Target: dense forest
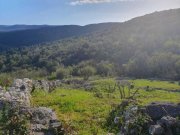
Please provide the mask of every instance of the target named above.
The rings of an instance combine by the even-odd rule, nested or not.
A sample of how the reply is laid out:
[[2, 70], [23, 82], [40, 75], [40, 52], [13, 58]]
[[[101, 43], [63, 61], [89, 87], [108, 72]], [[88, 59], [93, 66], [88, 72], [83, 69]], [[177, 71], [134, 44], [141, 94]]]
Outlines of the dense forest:
[[61, 73], [76, 76], [80, 76], [86, 74], [95, 74], [103, 76], [124, 76], [140, 78], [155, 78], [180, 79], [180, 9], [158, 12], [133, 19], [123, 23], [115, 23], [99, 24], [84, 26], [57, 26], [49, 27], [51, 26], [30, 30], [25, 30], [6, 32], [0, 32], [0, 43], [2, 48], [6, 48], [15, 47], [10, 49], [1, 51], [0, 56], [0, 71], [5, 73], [22, 72], [20, 75], [26, 75], [33, 72], [35, 76], [49, 76], [50, 78], [57, 77]]

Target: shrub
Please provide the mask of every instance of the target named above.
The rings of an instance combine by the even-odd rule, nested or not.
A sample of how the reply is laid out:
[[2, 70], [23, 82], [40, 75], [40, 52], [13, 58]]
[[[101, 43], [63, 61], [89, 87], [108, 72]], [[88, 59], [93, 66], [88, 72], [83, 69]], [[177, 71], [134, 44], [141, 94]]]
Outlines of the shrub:
[[3, 134], [16, 135], [28, 135], [29, 133], [29, 123], [30, 115], [27, 113], [22, 113], [20, 109], [20, 107], [16, 106], [17, 107], [13, 107], [9, 104], [5, 104], [3, 108], [1, 113], [0, 124], [1, 125]]
[[123, 100], [121, 104], [111, 111], [108, 118], [107, 119], [106, 125], [110, 130], [111, 131], [117, 132], [117, 134], [120, 130], [122, 134], [133, 135], [147, 135], [148, 129], [148, 123], [152, 121], [150, 117], [142, 111], [143, 107], [139, 106], [136, 100]]
[[68, 70], [64, 68], [61, 68], [57, 70], [56, 73], [56, 79], [60, 79], [60, 80], [65, 78], [69, 75], [69, 71]]
[[9, 87], [12, 83], [12, 79], [9, 78], [4, 76], [2, 77], [1, 75], [0, 82], [0, 86], [5, 87]]
[[174, 81], [169, 81], [169, 83], [174, 84], [176, 82]]
[[108, 76], [113, 75], [113, 73], [114, 65], [110, 63], [107, 61], [102, 61], [99, 65], [98, 63], [97, 69], [97, 73], [102, 76]]
[[95, 68], [91, 66], [86, 66], [82, 68], [81, 67], [80, 71], [79, 71], [81, 76], [83, 76], [84, 80], [88, 80], [90, 76], [94, 75], [96, 72]]
[[103, 94], [100, 92], [95, 92], [94, 96], [98, 98], [103, 98]]

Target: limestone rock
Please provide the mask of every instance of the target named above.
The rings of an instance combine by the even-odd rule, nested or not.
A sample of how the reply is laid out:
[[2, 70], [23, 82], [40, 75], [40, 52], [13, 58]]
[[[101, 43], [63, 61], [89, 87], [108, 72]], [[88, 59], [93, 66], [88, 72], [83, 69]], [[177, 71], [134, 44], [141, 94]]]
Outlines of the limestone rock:
[[1, 85], [0, 87], [0, 91], [4, 91], [3, 87]]
[[[31, 123], [31, 128], [32, 132], [37, 133], [35, 134], [42, 133], [40, 134], [44, 135], [48, 132], [49, 135], [63, 135], [64, 131], [63, 132], [62, 124], [57, 119], [55, 112], [51, 109], [44, 107], [41, 107], [37, 108], [32, 108], [31, 111], [32, 116]], [[56, 133], [54, 132], [58, 131], [58, 133]]]
[[168, 116], [164, 116], [164, 117], [157, 121], [156, 124], [157, 125], [151, 125], [149, 129], [149, 133], [153, 135], [176, 135], [180, 134], [180, 125], [177, 124], [180, 122], [180, 121], [175, 118]]
[[42, 80], [43, 81], [33, 81], [27, 78], [23, 78], [25, 79], [15, 79], [11, 87], [8, 88], [7, 91], [3, 90], [1, 86], [0, 89], [0, 108], [1, 110], [6, 103], [10, 104], [11, 108], [14, 108], [18, 106], [20, 109], [20, 114], [30, 114], [31, 116], [30, 120], [31, 126], [30, 130], [32, 135], [63, 135], [64, 133], [61, 123], [58, 120], [54, 111], [51, 109], [44, 107], [35, 108], [31, 108], [30, 101], [31, 96], [31, 92], [35, 89], [42, 89], [47, 91], [48, 92], [53, 89], [54, 89], [59, 85], [62, 83], [59, 81], [55, 81], [51, 82]]
[[48, 92], [49, 90], [49, 85], [47, 81], [43, 80], [36, 80], [32, 83], [34, 84], [34, 88], [36, 89], [43, 90]]
[[162, 126], [164, 126], [168, 128], [173, 127], [176, 123], [177, 122], [176, 118], [174, 118], [169, 116], [165, 116], [160, 119], [162, 120], [158, 120], [157, 123], [158, 124]]
[[30, 111], [32, 111], [32, 122], [34, 123], [45, 124], [43, 125], [50, 123], [48, 122], [52, 119], [57, 119], [54, 117], [54, 113], [51, 109], [43, 107], [38, 107], [40, 108], [34, 108]]
[[175, 117], [180, 116], [180, 104], [164, 103], [151, 103], [150, 105], [146, 106], [146, 110], [148, 115], [154, 120], [156, 120], [160, 119], [164, 116], [169, 115], [173, 117]]
[[160, 125], [151, 125], [149, 129], [149, 133], [152, 135], [160, 135], [164, 134], [165, 130], [164, 132], [163, 126], [162, 128]]
[[34, 82], [33, 80], [33, 85], [34, 89], [36, 89], [43, 90], [47, 92], [52, 92], [50, 91], [56, 90], [54, 89], [60, 86], [61, 86], [61, 81], [59, 80], [53, 81], [39, 80], [35, 80]]

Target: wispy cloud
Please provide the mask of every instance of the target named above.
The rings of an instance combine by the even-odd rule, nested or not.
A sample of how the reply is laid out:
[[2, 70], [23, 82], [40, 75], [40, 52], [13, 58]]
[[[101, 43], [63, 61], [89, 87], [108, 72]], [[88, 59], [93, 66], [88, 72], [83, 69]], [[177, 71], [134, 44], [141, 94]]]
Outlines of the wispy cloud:
[[123, 2], [134, 1], [136, 0], [72, 0], [70, 3], [70, 5], [74, 5], [73, 6], [77, 5], [90, 4], [104, 3], [117, 2]]

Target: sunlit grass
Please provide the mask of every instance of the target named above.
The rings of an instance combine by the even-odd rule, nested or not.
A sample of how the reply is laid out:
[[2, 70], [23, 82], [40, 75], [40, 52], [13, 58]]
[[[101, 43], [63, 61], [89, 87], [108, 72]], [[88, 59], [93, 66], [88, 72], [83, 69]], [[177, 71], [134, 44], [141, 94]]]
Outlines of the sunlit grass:
[[[94, 91], [86, 91], [82, 89], [71, 89], [59, 88], [51, 93], [47, 93], [42, 91], [37, 91], [33, 93], [32, 98], [32, 102], [34, 106], [44, 106], [49, 107], [55, 110], [60, 121], [62, 121], [65, 127], [68, 132], [73, 134], [77, 133], [79, 135], [89, 135], [96, 134], [101, 135], [109, 133], [104, 126], [107, 116], [114, 106], [120, 104], [121, 101], [120, 96], [118, 89], [113, 93], [108, 93], [106, 90], [106, 86], [109, 84], [113, 86], [115, 84], [115, 80], [112, 78], [110, 79], [104, 79], [94, 80], [90, 82], [94, 84]], [[152, 102], [169, 102], [180, 103], [180, 93], [170, 92], [158, 90], [154, 90], [148, 91], [140, 89], [137, 96], [139, 100], [141, 105], [145, 105]], [[138, 80], [134, 80], [136, 87], [144, 87], [148, 85], [151, 87], [154, 87], [170, 89], [179, 89], [179, 85], [176, 83], [171, 83], [162, 81], [158, 81]], [[100, 98], [94, 96], [96, 92], [100, 92], [103, 96]], [[126, 92], [127, 94], [127, 89]]]
[[35, 92], [33, 95], [33, 104], [36, 106], [47, 106], [52, 108], [55, 109], [59, 119], [62, 120], [65, 124], [69, 124], [69, 126], [79, 134], [89, 134], [95, 132], [101, 133], [105, 133], [106, 131], [102, 127], [106, 117], [111, 109], [111, 105], [115, 103], [118, 104], [120, 101], [120, 99], [97, 98], [92, 93], [81, 90], [73, 90], [57, 89], [57, 90], [49, 94], [42, 91]]
[[136, 87], [146, 87], [147, 86], [155, 88], [162, 88], [172, 90], [176, 90], [174, 89], [179, 90], [180, 90], [180, 84], [179, 86], [178, 82], [165, 81], [151, 80], [153, 81], [150, 80], [139, 79], [131, 81], [134, 82]]

